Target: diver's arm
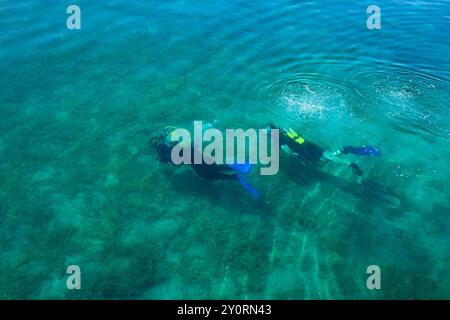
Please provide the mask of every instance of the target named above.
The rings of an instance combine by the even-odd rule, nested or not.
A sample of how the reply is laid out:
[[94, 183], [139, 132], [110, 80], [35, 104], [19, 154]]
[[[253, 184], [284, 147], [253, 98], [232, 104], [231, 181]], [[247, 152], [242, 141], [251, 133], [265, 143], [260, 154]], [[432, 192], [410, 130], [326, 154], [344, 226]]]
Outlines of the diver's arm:
[[282, 144], [284, 145], [280, 145], [282, 146], [280, 147], [283, 152], [289, 156], [294, 157], [294, 156], [298, 156], [298, 154], [293, 151], [285, 144]]
[[286, 139], [286, 134], [284, 129], [281, 129], [274, 125], [275, 124], [270, 124], [268, 128], [267, 129], [266, 134], [269, 135], [272, 129], [279, 130], [280, 133], [279, 138], [279, 148], [287, 155], [291, 157], [298, 156], [298, 154], [296, 153], [290, 148], [288, 146], [283, 140]]

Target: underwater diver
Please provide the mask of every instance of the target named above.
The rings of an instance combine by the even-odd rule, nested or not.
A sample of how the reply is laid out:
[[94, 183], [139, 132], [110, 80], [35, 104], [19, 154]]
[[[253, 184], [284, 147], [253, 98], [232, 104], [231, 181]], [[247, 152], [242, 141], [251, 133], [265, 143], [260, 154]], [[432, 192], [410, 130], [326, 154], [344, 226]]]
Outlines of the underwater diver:
[[[208, 180], [238, 180], [243, 186], [255, 199], [259, 200], [260, 196], [258, 192], [241, 176], [246, 175], [251, 171], [251, 164], [234, 164], [230, 165], [226, 164], [215, 164], [217, 163], [208, 164], [202, 161], [202, 163], [196, 164], [192, 162], [190, 165], [196, 174]], [[175, 141], [172, 141], [171, 136], [172, 132], [177, 128], [170, 126], [165, 128], [159, 135], [151, 138], [150, 141], [151, 146], [156, 149], [159, 161], [166, 164], [169, 163], [175, 164], [172, 161], [171, 155], [173, 147], [179, 142]], [[191, 155], [191, 159], [195, 159], [195, 153], [201, 153], [192, 142], [190, 146]], [[204, 155], [200, 155], [201, 158]]]
[[380, 150], [377, 148], [369, 145], [360, 147], [345, 146], [340, 150], [333, 152], [327, 151], [319, 146], [309, 141], [307, 141], [299, 134], [292, 129], [282, 129], [277, 127], [273, 124], [270, 124], [270, 129], [278, 129], [280, 133], [279, 138], [279, 143], [280, 147], [288, 156], [299, 158], [305, 165], [305, 161], [310, 163], [317, 164], [325, 160], [328, 160], [334, 163], [347, 166], [353, 169], [358, 176], [362, 177], [363, 173], [362, 169], [355, 163], [341, 157], [341, 155], [354, 154], [360, 156], [380, 156]]

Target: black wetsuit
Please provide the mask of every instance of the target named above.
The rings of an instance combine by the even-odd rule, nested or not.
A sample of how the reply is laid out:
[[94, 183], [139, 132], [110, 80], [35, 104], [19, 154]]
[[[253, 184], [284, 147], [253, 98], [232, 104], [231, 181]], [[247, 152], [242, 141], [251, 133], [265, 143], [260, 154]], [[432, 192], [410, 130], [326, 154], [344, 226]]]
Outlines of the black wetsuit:
[[[203, 161], [199, 164], [194, 164], [194, 156], [195, 152], [199, 152], [192, 144], [191, 149], [191, 166], [196, 173], [200, 176], [206, 179], [211, 180], [232, 180], [237, 178], [235, 171], [227, 165], [217, 164], [207, 164]], [[161, 142], [155, 147], [157, 151], [159, 160], [164, 163], [172, 163], [171, 156], [172, 146], [164, 142]]]
[[[298, 143], [293, 139], [289, 138], [285, 130], [278, 128], [274, 124], [270, 124], [270, 129], [277, 129], [280, 131], [279, 142], [279, 146], [285, 145], [289, 147], [292, 151], [296, 153], [298, 158], [316, 164], [320, 162], [323, 158], [326, 150], [317, 145], [313, 143], [305, 140], [302, 144]], [[356, 163], [353, 162], [348, 165], [353, 169], [354, 169], [357, 175], [362, 176], [363, 172], [360, 168]], [[344, 148], [344, 153], [348, 153], [349, 147]]]
[[[209, 165], [204, 163], [200, 164], [191, 164], [191, 166], [196, 173], [200, 176], [209, 180], [233, 180], [237, 178], [236, 173], [231, 168], [226, 165], [221, 165], [213, 164]], [[228, 174], [224, 172], [229, 172]]]
[[[296, 153], [298, 158], [305, 160], [311, 163], [317, 164], [322, 160], [325, 150], [317, 145], [308, 141], [304, 141], [301, 145], [292, 139], [287, 136], [285, 132], [280, 130], [280, 145], [287, 145], [292, 151]], [[348, 165], [353, 169], [354, 169], [357, 175], [362, 176], [363, 172], [359, 166], [353, 162]]]
[[323, 156], [325, 150], [317, 145], [308, 141], [305, 141], [301, 144], [297, 143], [297, 142], [290, 138], [281, 130], [279, 140], [280, 145], [286, 145], [302, 159], [314, 163], [318, 163]]
[[[191, 166], [196, 173], [200, 176], [209, 180], [229, 180], [236, 179], [236, 172], [227, 165], [221, 164], [207, 164], [203, 161], [199, 164], [194, 164], [195, 154], [196, 152], [200, 153], [198, 149], [191, 145]], [[204, 155], [200, 154], [199, 156], [201, 157]]]
[[158, 154], [158, 159], [163, 163], [171, 163], [171, 153], [172, 147], [166, 143], [162, 142], [155, 146], [156, 149]]

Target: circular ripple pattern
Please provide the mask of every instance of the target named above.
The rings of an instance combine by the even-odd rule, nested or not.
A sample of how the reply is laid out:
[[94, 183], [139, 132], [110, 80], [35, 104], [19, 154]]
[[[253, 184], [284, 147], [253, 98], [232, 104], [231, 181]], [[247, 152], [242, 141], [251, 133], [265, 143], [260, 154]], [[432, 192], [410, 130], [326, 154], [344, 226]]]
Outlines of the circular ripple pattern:
[[364, 95], [369, 98], [375, 99], [375, 107], [372, 112], [386, 118], [392, 122], [397, 128], [435, 140], [442, 138], [448, 137], [449, 133], [448, 119], [450, 115], [449, 108], [446, 107], [450, 98], [450, 86], [448, 81], [428, 71], [428, 72], [413, 70], [404, 66], [393, 66], [389, 67], [380, 67], [376, 70], [369, 72], [362, 72], [355, 74], [354, 78], [357, 83], [364, 84]]
[[281, 79], [259, 89], [259, 101], [261, 106], [269, 113], [276, 122], [285, 125], [300, 127], [305, 132], [314, 133], [315, 137], [319, 138], [317, 133], [321, 132], [325, 133], [327, 127], [331, 128], [337, 132], [343, 132], [351, 127], [352, 129], [360, 121], [358, 108], [363, 102], [363, 97], [356, 87], [339, 81], [332, 77], [319, 74], [298, 74], [282, 79]]

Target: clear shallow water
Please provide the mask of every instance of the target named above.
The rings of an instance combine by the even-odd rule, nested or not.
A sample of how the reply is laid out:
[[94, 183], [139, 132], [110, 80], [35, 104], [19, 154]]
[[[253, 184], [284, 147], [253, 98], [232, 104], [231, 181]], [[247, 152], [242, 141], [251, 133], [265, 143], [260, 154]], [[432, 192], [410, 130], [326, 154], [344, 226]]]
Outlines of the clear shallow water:
[[[448, 298], [450, 285], [449, 117], [450, 79], [450, 3], [446, 1], [378, 1], [382, 11], [382, 28], [378, 31], [366, 30], [366, 9], [370, 2], [230, 1], [110, 1], [106, 4], [77, 1], [82, 10], [82, 31], [65, 30], [65, 2], [0, 1], [0, 114], [0, 298], [258, 298], [317, 299]], [[258, 205], [234, 183], [202, 181], [189, 170], [161, 165], [148, 145], [148, 138], [167, 125], [191, 127], [194, 120], [214, 121], [223, 127], [266, 127], [269, 122], [298, 129], [304, 136], [330, 149], [367, 143], [382, 147], [381, 159], [356, 158], [370, 180], [380, 184], [375, 188], [362, 187], [350, 171], [328, 165], [321, 170], [304, 169], [282, 157], [281, 173], [272, 177], [249, 176], [264, 198]], [[374, 292], [365, 289], [366, 267], [374, 263], [382, 268], [382, 291]], [[79, 264], [82, 270], [82, 291], [65, 290], [66, 268], [70, 264]]]

